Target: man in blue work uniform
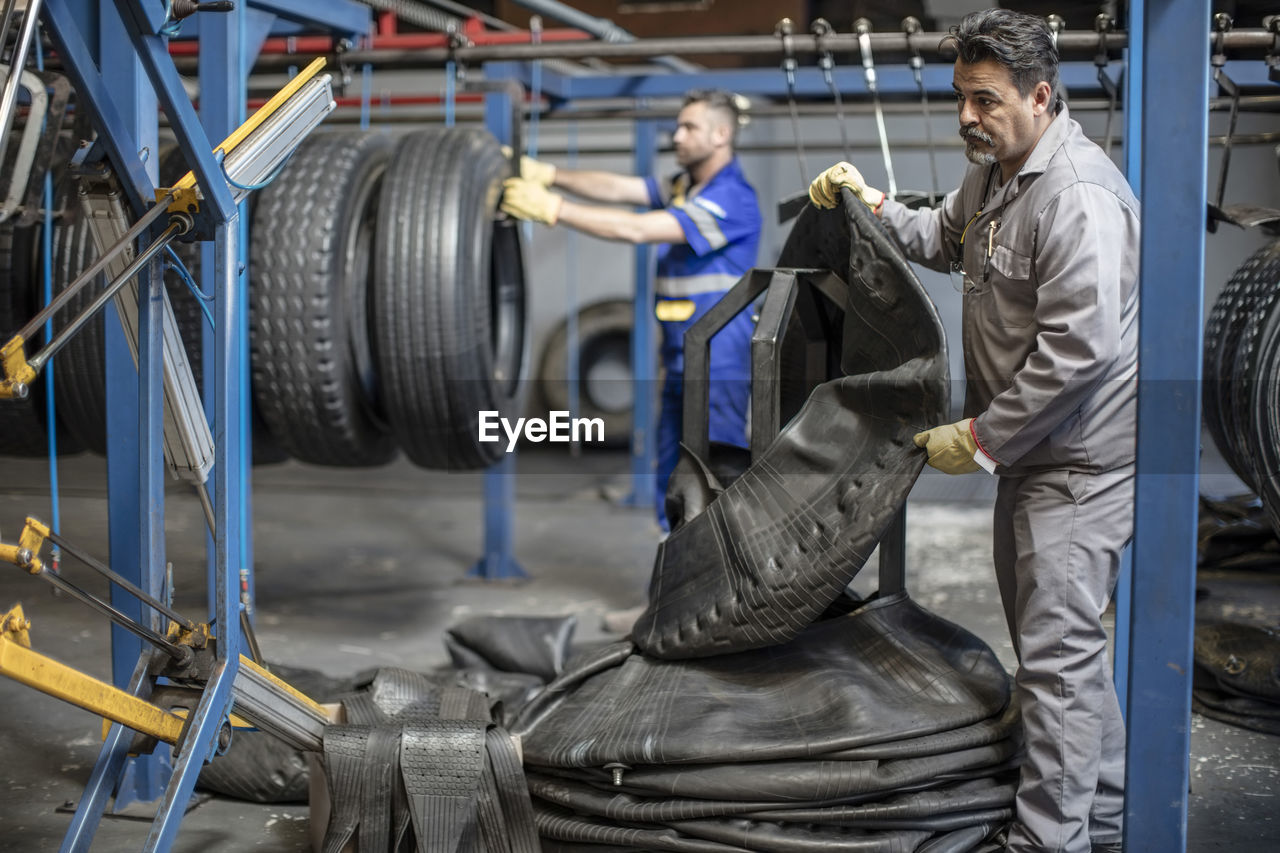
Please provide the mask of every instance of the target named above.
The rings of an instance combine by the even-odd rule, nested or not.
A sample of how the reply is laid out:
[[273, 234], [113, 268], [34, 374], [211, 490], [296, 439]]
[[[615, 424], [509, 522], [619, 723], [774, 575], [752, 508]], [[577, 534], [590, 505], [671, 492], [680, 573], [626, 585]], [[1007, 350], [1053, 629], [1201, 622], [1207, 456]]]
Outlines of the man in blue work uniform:
[[963, 295], [963, 354], [967, 381], [964, 420], [932, 427], [914, 436], [933, 467], [952, 475], [985, 469], [999, 478], [994, 514], [993, 563], [1019, 665], [1015, 676], [1026, 747], [1007, 850], [1011, 853], [1084, 853], [1121, 850], [1125, 730], [1109, 670], [1106, 634], [1100, 621], [1116, 582], [1122, 550], [1132, 535], [1136, 407], [1139, 212], [1137, 200], [1116, 166], [1083, 132], [1059, 97], [1057, 49], [1044, 19], [997, 8], [966, 15], [948, 40], [958, 50], [952, 78], [970, 169], [937, 210], [911, 210], [867, 185], [853, 165], [837, 164], [814, 181], [809, 194], [819, 206], [833, 207], [846, 187], [878, 215], [907, 257], [936, 270], [951, 270]]
[[[664, 531], [668, 526], [663, 505], [668, 481], [678, 459], [682, 414], [684, 332], [712, 307], [756, 262], [762, 220], [755, 191], [746, 180], [732, 148], [740, 114], [733, 96], [723, 91], [694, 91], [686, 95], [673, 138], [676, 159], [682, 170], [664, 188], [655, 178], [566, 169], [523, 157], [520, 177], [506, 180], [502, 209], [514, 217], [550, 225], [563, 224], [597, 237], [632, 243], [659, 243], [655, 288], [655, 313], [662, 331], [661, 353], [665, 376], [658, 433], [657, 518]], [[747, 429], [750, 387], [750, 341], [754, 325], [749, 308], [740, 313], [711, 339], [708, 431], [711, 442], [748, 447]], [[592, 201], [648, 207], [645, 212], [577, 203], [549, 190], [555, 186]]]

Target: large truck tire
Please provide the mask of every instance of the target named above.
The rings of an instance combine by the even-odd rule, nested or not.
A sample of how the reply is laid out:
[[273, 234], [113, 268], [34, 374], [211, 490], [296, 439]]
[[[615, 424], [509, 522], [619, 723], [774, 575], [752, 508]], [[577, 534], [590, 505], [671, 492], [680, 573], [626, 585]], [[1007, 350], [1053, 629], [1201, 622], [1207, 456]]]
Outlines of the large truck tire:
[[[37, 313], [43, 301], [39, 298], [40, 270], [38, 251], [41, 227], [16, 228], [9, 222], [0, 225], [0, 343], [5, 343]], [[31, 384], [25, 400], [10, 399], [0, 400], [0, 456], [37, 457], [48, 454], [47, 411], [47, 387], [45, 376], [42, 372]], [[60, 422], [57, 434], [57, 450], [60, 455], [82, 451], [84, 446]], [[24, 344], [29, 359], [39, 350], [45, 339], [42, 331]], [[55, 374], [55, 405], [58, 381]]]
[[[619, 447], [628, 445], [633, 427], [633, 407], [636, 390], [631, 360], [631, 341], [636, 309], [630, 299], [612, 299], [586, 305], [577, 311], [577, 364], [578, 398], [574, 417], [600, 419], [603, 423], [603, 446]], [[570, 411], [568, 318], [551, 330], [544, 344], [538, 368], [539, 388], [547, 411]]]
[[299, 147], [279, 176], [260, 192], [252, 221], [250, 310], [252, 379], [256, 404], [273, 438], [293, 457], [312, 464], [355, 467], [381, 465], [395, 457], [396, 448], [379, 415], [378, 390], [369, 338], [367, 304], [375, 212], [393, 141], [381, 133], [343, 132], [312, 135]]
[[1252, 488], [1258, 488], [1255, 466], [1252, 461], [1249, 434], [1252, 430], [1251, 403], [1253, 378], [1251, 367], [1263, 322], [1280, 289], [1280, 241], [1275, 241], [1254, 253], [1236, 270], [1215, 301], [1206, 325], [1203, 365], [1204, 375], [1203, 418], [1208, 431], [1233, 472]]
[[477, 129], [432, 129], [406, 135], [400, 140], [388, 170], [378, 214], [373, 313], [376, 361], [388, 423], [402, 449], [414, 463], [425, 468], [457, 470], [485, 467], [500, 459], [506, 442], [480, 442], [478, 425], [480, 411], [496, 412], [495, 418], [519, 416], [526, 337], [523, 255], [516, 224], [494, 219], [503, 181], [511, 171], [496, 139]]
[[[60, 419], [86, 448], [97, 454], [106, 454], [105, 317], [115, 310], [111, 307], [99, 312], [70, 341], [54, 361], [56, 398]], [[53, 242], [53, 271], [55, 292], [61, 292], [101, 255], [75, 196], [69, 193], [62, 204], [64, 215], [55, 227]], [[166, 266], [165, 280], [170, 302], [197, 388], [201, 388], [202, 350], [202, 328], [207, 328], [200, 302], [173, 268]], [[101, 293], [107, 282], [100, 276], [76, 294], [58, 314], [60, 324], [68, 321], [90, 305]], [[159, 167], [160, 183], [167, 186], [175, 182], [187, 169], [176, 145], [162, 149]], [[199, 273], [199, 244], [175, 242], [170, 244], [197, 282]]]

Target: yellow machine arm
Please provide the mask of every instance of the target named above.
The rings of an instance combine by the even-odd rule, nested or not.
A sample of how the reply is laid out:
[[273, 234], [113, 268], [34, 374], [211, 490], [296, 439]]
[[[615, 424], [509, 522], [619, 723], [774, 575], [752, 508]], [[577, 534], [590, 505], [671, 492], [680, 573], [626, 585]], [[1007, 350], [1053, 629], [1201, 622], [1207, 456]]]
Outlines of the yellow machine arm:
[[26, 569], [33, 574], [39, 574], [44, 566], [38, 556], [46, 538], [50, 535], [50, 528], [35, 518], [28, 517], [24, 528], [17, 545], [6, 545], [0, 542], [0, 561], [10, 562]]
[[[106, 615], [157, 647], [159, 658], [151, 674], [168, 678], [172, 684], [157, 686], [150, 702], [31, 650], [28, 631], [29, 623], [18, 605], [0, 620], [0, 674], [112, 720], [160, 741], [177, 745], [188, 710], [195, 708], [189, 697], [199, 694], [215, 665], [215, 640], [207, 624], [192, 622], [91, 558], [36, 519], [29, 517], [17, 546], [0, 544], [0, 560], [11, 562], [44, 579]], [[324, 729], [332, 720], [332, 712], [242, 654], [231, 688], [236, 715], [231, 718], [232, 727], [255, 727], [272, 733], [301, 750], [320, 751]], [[44, 568], [37, 555], [47, 539], [100, 572], [170, 620], [164, 635], [125, 615], [59, 575]]]
[[31, 623], [24, 616], [21, 605], [15, 605], [0, 621], [0, 674], [54, 697], [78, 706], [171, 745], [176, 744], [183, 730], [184, 718], [163, 710], [121, 689], [51, 659], [31, 649], [28, 630]]

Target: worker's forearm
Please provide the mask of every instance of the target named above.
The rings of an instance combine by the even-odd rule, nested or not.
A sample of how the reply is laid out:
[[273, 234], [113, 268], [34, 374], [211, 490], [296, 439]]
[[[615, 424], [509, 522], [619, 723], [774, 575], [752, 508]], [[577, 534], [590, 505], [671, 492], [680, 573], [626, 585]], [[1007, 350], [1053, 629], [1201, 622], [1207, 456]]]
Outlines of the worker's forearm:
[[684, 236], [674, 216], [664, 210], [644, 213], [638, 213], [623, 209], [585, 205], [566, 199], [562, 204], [559, 214], [558, 224], [567, 225], [588, 234], [604, 239], [636, 244], [658, 242], [684, 242]]
[[608, 203], [642, 205], [649, 204], [648, 193], [643, 178], [600, 171], [583, 171], [557, 168], [553, 186], [590, 200]]

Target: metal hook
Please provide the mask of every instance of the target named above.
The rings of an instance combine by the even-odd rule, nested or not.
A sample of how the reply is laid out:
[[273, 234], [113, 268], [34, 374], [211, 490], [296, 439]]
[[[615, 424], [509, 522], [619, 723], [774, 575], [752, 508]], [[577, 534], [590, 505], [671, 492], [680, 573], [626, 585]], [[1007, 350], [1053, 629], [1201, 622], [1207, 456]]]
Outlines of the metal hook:
[[1269, 79], [1273, 82], [1280, 82], [1280, 15], [1273, 15], [1263, 18], [1262, 27], [1272, 34], [1273, 40], [1266, 56]]
[[877, 78], [870, 38], [871, 22], [865, 18], [859, 18], [853, 25], [858, 36], [858, 40], [867, 88], [872, 95], [876, 121], [887, 178], [888, 188], [887, 196], [891, 199], [896, 199], [897, 188], [887, 136], [882, 106], [879, 98]]
[[799, 117], [795, 94], [795, 73], [797, 65], [792, 38], [794, 26], [790, 18], [782, 18], [775, 27], [775, 35], [780, 38], [783, 54], [783, 60], [781, 66], [785, 76], [788, 93], [788, 98], [797, 154], [798, 165], [800, 170], [800, 186], [807, 186], [809, 175], [799, 125]]
[[1050, 32], [1051, 40], [1056, 50], [1058, 46], [1058, 37], [1060, 32], [1066, 28], [1066, 23], [1064, 18], [1057, 14], [1051, 14], [1045, 19]]
[[922, 23], [915, 16], [908, 16], [902, 20], [902, 26], [906, 39], [906, 44], [910, 55], [908, 61], [921, 96], [921, 103], [930, 162], [931, 182], [929, 193], [929, 206], [936, 205], [936, 195], [939, 182], [936, 163], [936, 152], [932, 133], [930, 109], [927, 89], [923, 79], [924, 61], [918, 47], [912, 42], [912, 36], [923, 31]]
[[1113, 29], [1114, 21], [1103, 12], [1095, 16], [1095, 29], [1098, 34], [1098, 46], [1094, 61], [1097, 69], [1097, 78], [1108, 98], [1108, 110], [1106, 116], [1104, 139], [1104, 151], [1109, 157], [1111, 152], [1113, 120], [1118, 100], [1119, 90], [1117, 83], [1108, 75], [1107, 70], [1110, 60], [1107, 48], [1107, 34]]
[[832, 95], [836, 110], [836, 116], [841, 136], [843, 157], [846, 161], [851, 160], [851, 150], [847, 134], [841, 93], [834, 80], [833, 74], [835, 63], [831, 50], [826, 46], [826, 38], [834, 33], [834, 29], [828, 21], [823, 18], [816, 18], [811, 25], [811, 31], [815, 38], [815, 45], [818, 52], [820, 66], [826, 83]]
[[[1227, 13], [1216, 13], [1213, 19], [1216, 35], [1216, 51], [1211, 57], [1212, 76], [1214, 81], [1231, 99], [1227, 132], [1224, 139], [1219, 180], [1213, 207], [1220, 213], [1223, 204], [1232, 148], [1232, 142], [1236, 127], [1240, 94], [1239, 88], [1226, 72], [1225, 37], [1234, 22]], [[1216, 218], [1211, 210], [1206, 227], [1212, 234], [1216, 229]]]

